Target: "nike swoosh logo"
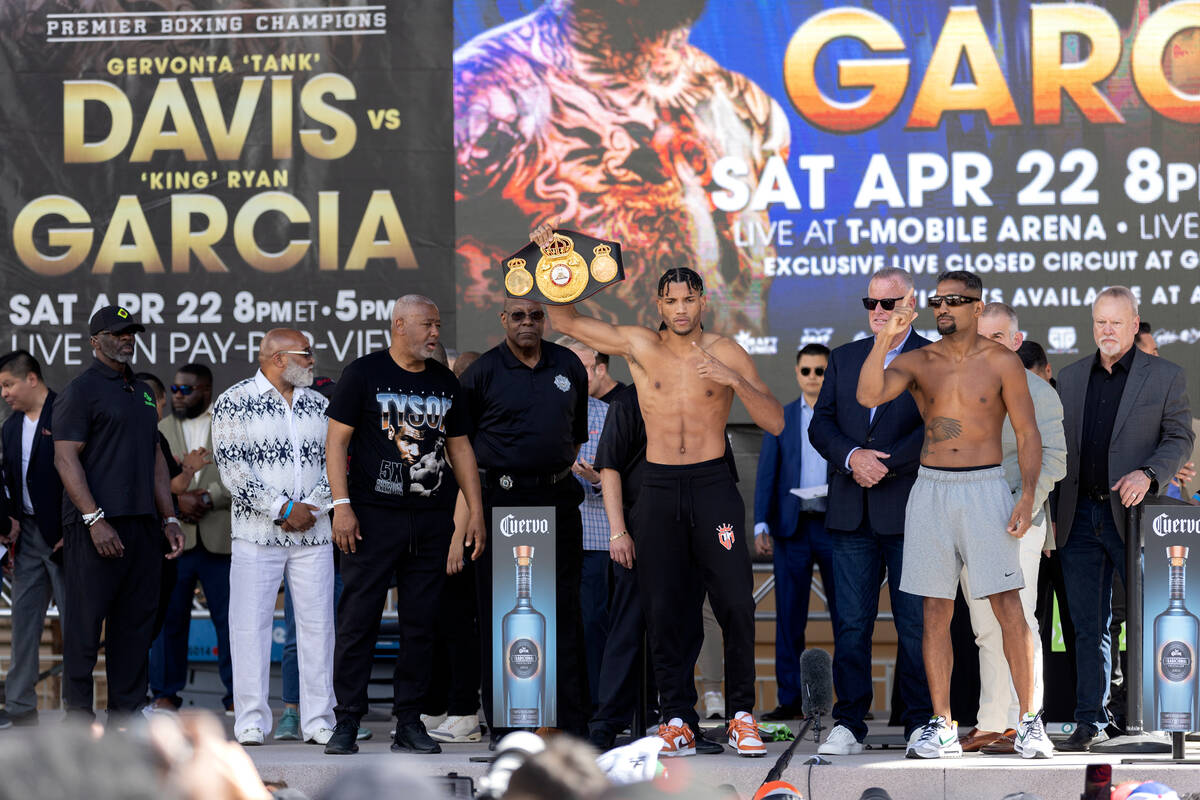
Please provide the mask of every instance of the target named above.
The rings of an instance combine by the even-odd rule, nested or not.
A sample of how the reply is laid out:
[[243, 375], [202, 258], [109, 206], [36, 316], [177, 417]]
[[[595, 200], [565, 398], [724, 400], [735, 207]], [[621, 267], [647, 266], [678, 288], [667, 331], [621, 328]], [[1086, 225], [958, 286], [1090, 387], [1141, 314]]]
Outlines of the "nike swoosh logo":
[[1011, 571], [1013, 572], [1008, 572], [1004, 574], [1004, 578], [1010, 577], [1015, 574], [1015, 571]]
[[948, 737], [944, 736], [939, 736], [940, 743], [942, 746], [946, 746], [954, 742], [958, 738], [952, 735]]

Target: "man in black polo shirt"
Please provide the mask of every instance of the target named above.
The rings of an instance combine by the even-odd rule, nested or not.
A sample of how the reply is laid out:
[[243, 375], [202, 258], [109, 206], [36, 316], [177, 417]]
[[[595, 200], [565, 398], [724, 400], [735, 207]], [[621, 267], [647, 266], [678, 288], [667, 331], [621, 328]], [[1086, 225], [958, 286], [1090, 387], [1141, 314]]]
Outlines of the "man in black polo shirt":
[[[570, 349], [542, 340], [546, 313], [538, 303], [508, 298], [500, 317], [506, 336], [500, 344], [483, 354], [462, 376], [463, 397], [473, 428], [472, 441], [483, 481], [484, 520], [490, 527], [493, 506], [556, 506], [556, 550], [558, 721], [561, 729], [586, 737], [589, 699], [580, 608], [580, 587], [582, 567], [582, 527], [579, 509], [584, 491], [570, 473], [581, 444], [588, 440], [587, 417], [588, 381], [584, 366]], [[489, 548], [478, 561], [476, 571], [482, 651], [481, 667], [483, 705], [495, 746], [499, 733], [493, 724], [492, 683], [492, 552]]]
[[403, 644], [394, 669], [393, 708], [397, 721], [393, 752], [441, 753], [419, 719], [421, 706], [428, 688], [433, 659], [436, 612], [454, 525], [453, 511], [460, 484], [470, 511], [466, 541], [478, 554], [483, 551], [485, 533], [477, 467], [467, 435], [468, 422], [460, 401], [458, 380], [448, 368], [433, 358], [441, 327], [439, 308], [426, 297], [409, 294], [397, 300], [393, 309], [390, 348], [359, 358], [344, 369], [327, 411], [326, 465], [334, 505], [333, 540], [340, 551], [344, 590], [339, 601], [333, 671], [337, 724], [324, 752], [339, 755], [355, 753], [359, 722], [366, 711], [372, 654], [389, 585], [395, 578]]
[[162, 553], [168, 549], [170, 559], [181, 554], [185, 539], [173, 512], [166, 462], [159, 447], [157, 406], [149, 386], [135, 379], [129, 365], [133, 358], [135, 334], [145, 329], [126, 309], [108, 305], [98, 310], [90, 319], [90, 341], [96, 360], [64, 389], [55, 406], [55, 464], [70, 502], [64, 501], [63, 523], [66, 599], [64, 626], [64, 699], [69, 715], [93, 716], [93, 671], [104, 626], [109, 715], [134, 713], [145, 703], [148, 679], [147, 661], [158, 602]]

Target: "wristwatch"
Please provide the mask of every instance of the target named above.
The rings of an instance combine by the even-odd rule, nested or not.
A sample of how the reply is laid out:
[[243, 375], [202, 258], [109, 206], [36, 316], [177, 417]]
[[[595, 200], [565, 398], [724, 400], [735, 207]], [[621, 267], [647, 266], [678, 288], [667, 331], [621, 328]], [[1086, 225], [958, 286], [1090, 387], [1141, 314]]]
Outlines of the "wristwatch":
[[1148, 478], [1152, 483], [1157, 482], [1157, 477], [1156, 473], [1154, 469], [1148, 466], [1144, 466], [1139, 468]]
[[171, 524], [180, 525], [179, 520], [174, 516], [170, 516], [163, 519], [162, 524], [163, 528]]

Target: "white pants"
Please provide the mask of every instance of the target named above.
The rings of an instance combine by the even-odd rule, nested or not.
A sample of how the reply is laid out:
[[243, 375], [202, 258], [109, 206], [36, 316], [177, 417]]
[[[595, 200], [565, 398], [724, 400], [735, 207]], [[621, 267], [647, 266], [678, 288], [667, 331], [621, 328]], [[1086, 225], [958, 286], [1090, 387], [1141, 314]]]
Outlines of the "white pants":
[[[1004, 652], [1001, 627], [987, 598], [972, 599], [967, 588], [967, 571], [964, 567], [961, 579], [979, 652], [981, 683], [977, 728], [986, 731], [999, 732], [1016, 727], [1020, 714], [1019, 704]], [[1039, 628], [1035, 615], [1038, 579], [1047, 522], [1031, 527], [1020, 541], [1020, 565], [1025, 583], [1019, 594], [1026, 620], [1032, 634], [1034, 659], [1034, 694], [1031, 708], [1036, 711], [1042, 708], [1044, 686], [1042, 649]]]
[[304, 740], [312, 739], [321, 728], [334, 728], [332, 674], [334, 635], [333, 600], [334, 577], [332, 545], [304, 546], [263, 546], [235, 538], [231, 546], [229, 632], [234, 681], [235, 735], [256, 727], [266, 734], [272, 729], [272, 715], [269, 705], [269, 680], [274, 611], [280, 586], [286, 574], [291, 593], [296, 621], [301, 727]]

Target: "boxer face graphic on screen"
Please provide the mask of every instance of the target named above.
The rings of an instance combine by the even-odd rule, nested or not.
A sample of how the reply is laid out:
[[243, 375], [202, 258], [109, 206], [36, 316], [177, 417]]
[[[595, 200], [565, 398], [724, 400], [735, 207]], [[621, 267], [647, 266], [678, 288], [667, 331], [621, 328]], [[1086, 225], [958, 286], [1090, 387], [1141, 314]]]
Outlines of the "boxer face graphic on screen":
[[662, 3], [641, 0], [550, 0], [533, 14], [475, 38], [455, 52], [456, 191], [461, 302], [467, 307], [490, 308], [502, 290], [491, 269], [509, 251], [515, 235], [551, 218], [562, 227], [622, 243], [627, 280], [599, 297], [591, 306], [595, 315], [610, 321], [639, 319], [654, 298], [654, 279], [667, 268], [686, 262], [703, 276], [716, 329], [762, 331], [768, 286], [762, 259], [775, 253], [768, 244], [735, 244], [734, 226], [769, 225], [766, 211], [722, 211], [712, 206], [713, 168], [722, 157], [741, 159], [752, 182], [772, 155], [787, 158], [790, 135], [782, 108], [746, 77], [729, 71], [688, 42], [689, 28], [703, 10], [703, 1]]

